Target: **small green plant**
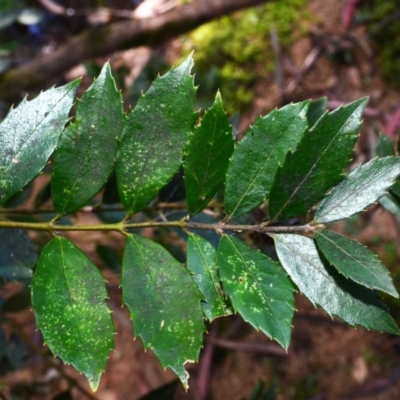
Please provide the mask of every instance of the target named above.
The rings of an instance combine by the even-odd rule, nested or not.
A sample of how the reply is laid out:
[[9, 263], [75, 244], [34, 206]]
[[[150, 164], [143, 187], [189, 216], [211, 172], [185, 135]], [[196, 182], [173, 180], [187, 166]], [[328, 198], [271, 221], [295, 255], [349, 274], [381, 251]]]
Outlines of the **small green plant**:
[[[54, 152], [50, 192], [57, 217], [45, 222], [8, 218], [0, 219], [1, 250], [10, 257], [0, 267], [0, 275], [5, 279], [29, 278], [35, 261], [30, 240], [21, 230], [48, 231], [53, 237], [42, 251], [34, 269], [31, 285], [32, 306], [45, 342], [54, 354], [86, 375], [92, 388], [96, 389], [113, 345], [114, 328], [110, 311], [105, 301], [107, 294], [104, 281], [98, 269], [78, 247], [62, 234], [69, 231], [117, 231], [125, 240], [121, 282], [123, 301], [129, 309], [136, 336], [140, 336], [145, 347], [153, 350], [163, 366], [171, 368], [187, 388], [188, 375], [183, 366], [198, 359], [205, 331], [205, 321], [236, 313], [287, 349], [290, 343], [294, 308], [294, 292], [298, 289], [314, 304], [351, 325], [397, 334], [399, 329], [379, 297], [378, 290], [399, 297], [389, 274], [374, 254], [355, 241], [326, 229], [326, 225], [359, 213], [385, 195], [400, 173], [400, 158], [391, 156], [373, 159], [345, 176], [344, 171], [351, 158], [367, 99], [363, 98], [329, 113], [324, 100], [291, 104], [259, 118], [236, 147], [219, 92], [214, 103], [201, 119], [194, 109], [196, 90], [190, 73], [193, 63], [190, 56], [179, 67], [156, 79], [148, 91], [140, 97], [134, 109], [125, 115], [108, 63], [104, 66], [99, 76], [78, 102], [75, 121], [68, 123], [68, 116], [79, 81], [49, 90], [11, 110], [0, 126], [0, 204], [4, 204], [41, 172]], [[85, 225], [63, 223], [64, 217], [85, 207], [110, 181], [110, 175], [114, 170], [120, 200], [126, 212], [117, 222]], [[157, 207], [159, 191], [167, 185], [182, 165], [187, 203], [179, 203], [188, 210], [177, 220], [149, 220], [146, 206]], [[145, 227], [177, 229], [187, 233], [187, 262], [184, 266], [157, 242], [133, 232]], [[279, 261], [275, 261], [243, 241], [249, 231], [272, 237]], [[259, 207], [265, 216], [261, 222], [245, 224], [239, 221]], [[199, 217], [208, 206], [222, 217], [209, 223]], [[218, 236], [219, 245], [215, 248], [202, 232]], [[2, 208], [1, 215], [6, 217], [10, 209]]]

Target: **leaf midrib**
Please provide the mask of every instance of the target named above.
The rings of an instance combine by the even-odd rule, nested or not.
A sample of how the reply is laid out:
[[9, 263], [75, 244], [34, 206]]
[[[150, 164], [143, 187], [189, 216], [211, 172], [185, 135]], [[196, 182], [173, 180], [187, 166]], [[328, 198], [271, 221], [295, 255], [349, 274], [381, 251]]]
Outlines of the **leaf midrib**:
[[[343, 128], [347, 123], [349, 119], [353, 114], [353, 112], [346, 120], [342, 125], [336, 134], [337, 135], [334, 135], [329, 143], [318, 158], [311, 168], [297, 187], [288, 199], [280, 209], [271, 222], [272, 222], [276, 221], [279, 216], [286, 207], [291, 200], [296, 194], [300, 189], [305, 181], [308, 180], [309, 177], [312, 172], [316, 167], [316, 165], [320, 162], [321, 158], [325, 155], [338, 135], [341, 134]], [[309, 131], [309, 132], [314, 131], [312, 127]], [[328, 115], [330, 114], [325, 114]]]
[[221, 308], [225, 315], [227, 312], [227, 310], [224, 303], [221, 298], [221, 296], [218, 290], [219, 285], [215, 282], [214, 277], [209, 268], [205, 258], [196, 238], [192, 235], [192, 237], [200, 254], [207, 272], [210, 277], [213, 284], [213, 287], [217, 297], [218, 301], [220, 304]]
[[[261, 169], [263, 169], [265, 165], [270, 158], [272, 154], [276, 147], [276, 144], [270, 151], [264, 159], [262, 163], [260, 163], [259, 167], [256, 172], [251, 182], [247, 185], [246, 189], [240, 198], [235, 207], [233, 211], [229, 214], [228, 219], [232, 217], [243, 201], [251, 187], [253, 186], [260, 173]], [[295, 115], [285, 129], [277, 139], [276, 142], [278, 142], [291, 126], [293, 122], [297, 117], [298, 119], [298, 115]], [[303, 107], [301, 111], [305, 108]], [[271, 178], [271, 182], [272, 184], [272, 180]]]
[[[369, 179], [371, 180], [366, 181], [364, 185], [362, 185], [353, 192], [344, 197], [338, 202], [335, 204], [323, 214], [316, 218], [316, 222], [318, 219], [322, 217], [322, 218], [330, 213], [336, 208], [337, 208], [344, 202], [349, 198], [365, 188], [370, 182], [376, 179], [376, 177], [380, 177], [387, 174], [389, 170], [385, 170], [378, 174], [373, 178]], [[347, 181], [351, 181], [349, 177], [351, 176], [349, 174], [347, 177]], [[364, 206], [368, 208], [368, 205]], [[393, 183], [394, 183], [396, 178], [395, 178]], [[391, 169], [393, 166], [392, 164]]]
[[[64, 94], [56, 104], [52, 107], [48, 113], [48, 115], [42, 118], [38, 124], [36, 125], [32, 131], [26, 138], [17, 151], [13, 154], [12, 158], [16, 158], [17, 155], [18, 157], [19, 151], [20, 153], [27, 143], [36, 132], [39, 127], [42, 123], [50, 114], [63, 100], [74, 88], [71, 88], [69, 91]], [[0, 173], [0, 179], [4, 179], [3, 178], [4, 175], [13, 164], [8, 163], [5, 167]]]
[[[321, 232], [317, 232], [319, 233], [317, 234], [322, 236], [328, 241], [335, 246], [338, 250], [342, 251], [345, 255], [352, 259], [353, 261], [359, 265], [366, 271], [373, 276], [379, 281], [381, 282], [383, 286], [387, 286], [386, 285], [376, 274], [371, 271], [363, 264], [342, 248], [340, 247], [334, 242], [326, 236]], [[367, 287], [364, 282], [356, 281], [360, 284]], [[382, 290], [381, 288], [377, 288], [376, 286], [372, 286], [376, 289], [378, 289]], [[342, 272], [340, 271], [336, 268], [338, 272]], [[346, 276], [343, 272], [341, 273], [345, 276]]]
[[277, 318], [275, 313], [268, 298], [261, 287], [250, 268], [247, 266], [247, 262], [246, 262], [238, 248], [235, 245], [230, 239], [228, 236], [225, 236], [229, 241], [234, 248], [237, 253], [240, 257], [247, 270], [249, 271], [251, 276], [253, 280], [256, 284], [263, 297], [268, 305], [269, 309], [270, 309], [279, 328], [279, 330], [281, 334], [281, 339], [283, 339], [286, 347], [287, 343], [288, 344], [285, 336], [282, 330], [281, 321], [281, 319]]

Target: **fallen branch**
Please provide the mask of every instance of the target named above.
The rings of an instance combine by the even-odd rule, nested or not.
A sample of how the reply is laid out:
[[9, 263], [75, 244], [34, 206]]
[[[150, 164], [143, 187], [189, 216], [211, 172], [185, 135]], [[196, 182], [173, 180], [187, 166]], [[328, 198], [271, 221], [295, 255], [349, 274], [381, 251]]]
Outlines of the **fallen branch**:
[[1, 98], [6, 101], [15, 101], [21, 98], [27, 90], [45, 86], [53, 79], [84, 60], [109, 54], [117, 50], [121, 50], [144, 45], [149, 46], [158, 45], [171, 38], [189, 31], [205, 23], [238, 10], [258, 5], [266, 2], [266, 0], [195, 0], [190, 3], [173, 9], [167, 13], [149, 18], [132, 20], [113, 23], [88, 30], [71, 38], [51, 54], [42, 55], [25, 64], [5, 72], [0, 78], [0, 88]]

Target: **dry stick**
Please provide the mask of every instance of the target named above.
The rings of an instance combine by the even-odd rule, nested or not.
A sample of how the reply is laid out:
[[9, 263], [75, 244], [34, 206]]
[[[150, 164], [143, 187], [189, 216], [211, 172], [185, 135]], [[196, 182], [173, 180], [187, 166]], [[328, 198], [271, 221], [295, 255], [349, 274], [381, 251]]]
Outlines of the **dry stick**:
[[289, 83], [284, 91], [284, 95], [288, 97], [292, 94], [302, 80], [305, 75], [309, 72], [316, 62], [322, 51], [322, 48], [313, 48], [306, 57], [303, 63], [302, 69], [293, 80]]
[[27, 345], [37, 354], [43, 356], [47, 363], [57, 370], [62, 377], [67, 380], [69, 384], [77, 389], [82, 393], [92, 400], [99, 400], [99, 399], [83, 387], [81, 385], [76, 379], [72, 377], [64, 371], [63, 367], [59, 365], [56, 359], [49, 358], [47, 353], [45, 349], [40, 348], [21, 330], [13, 320], [9, 319], [4, 319], [4, 322], [8, 324], [13, 331], [18, 334]]
[[210, 377], [212, 373], [212, 363], [214, 352], [215, 341], [217, 337], [218, 321], [216, 321], [211, 325], [209, 335], [206, 342], [204, 350], [202, 354], [201, 362], [199, 368], [200, 369], [197, 383], [199, 394], [201, 400], [205, 400], [208, 396], [210, 385]]
[[151, 46], [159, 45], [174, 37], [194, 29], [202, 24], [239, 10], [265, 3], [266, 0], [196, 0], [178, 7], [164, 14], [155, 16], [150, 18], [111, 23], [97, 28], [89, 29], [78, 35], [72, 37], [52, 53], [39, 56], [31, 61], [20, 66], [9, 70], [0, 77], [0, 92], [3, 100], [14, 101], [20, 99], [23, 91], [38, 87], [43, 87], [52, 79], [58, 77], [71, 68], [85, 60], [96, 57], [107, 55], [115, 51], [146, 45]]
[[259, 353], [281, 357], [287, 356], [287, 352], [282, 348], [278, 346], [272, 345], [265, 345], [246, 343], [221, 339], [212, 339], [211, 342], [216, 346], [232, 350], [254, 352]]

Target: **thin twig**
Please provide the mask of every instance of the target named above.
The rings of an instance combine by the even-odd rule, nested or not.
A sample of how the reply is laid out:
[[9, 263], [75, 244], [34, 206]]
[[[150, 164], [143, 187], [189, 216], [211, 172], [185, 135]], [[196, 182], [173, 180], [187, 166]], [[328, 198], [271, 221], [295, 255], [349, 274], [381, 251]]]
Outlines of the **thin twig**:
[[246, 343], [221, 339], [212, 339], [211, 342], [216, 346], [232, 350], [241, 351], [253, 352], [265, 354], [274, 356], [283, 357], [287, 356], [287, 352], [282, 348], [275, 345], [266, 345]]
[[321, 224], [314, 225], [308, 224], [297, 226], [267, 226], [263, 223], [258, 225], [247, 225], [229, 224], [221, 222], [210, 224], [201, 223], [183, 220], [177, 221], [152, 221], [133, 223], [129, 223], [126, 218], [119, 223], [105, 224], [83, 225], [59, 225], [54, 222], [55, 220], [48, 222], [36, 222], [0, 221], [0, 228], [21, 229], [43, 231], [54, 233], [64, 231], [115, 231], [126, 234], [126, 230], [132, 229], [153, 228], [173, 228], [203, 230], [209, 230], [221, 234], [225, 231], [230, 231], [239, 232], [246, 231], [264, 233], [311, 233], [317, 230], [323, 229], [325, 226]]

